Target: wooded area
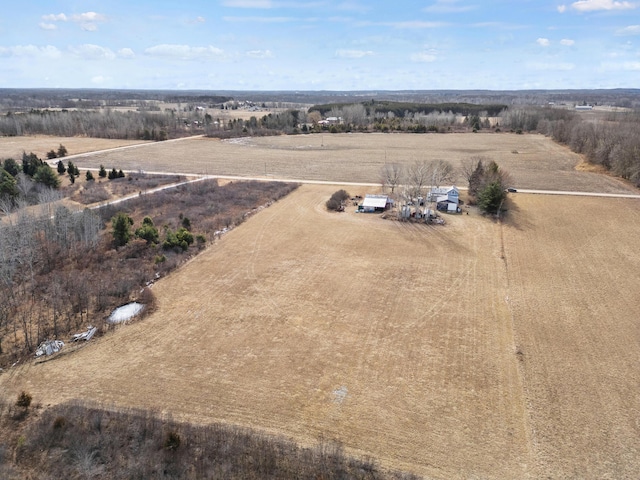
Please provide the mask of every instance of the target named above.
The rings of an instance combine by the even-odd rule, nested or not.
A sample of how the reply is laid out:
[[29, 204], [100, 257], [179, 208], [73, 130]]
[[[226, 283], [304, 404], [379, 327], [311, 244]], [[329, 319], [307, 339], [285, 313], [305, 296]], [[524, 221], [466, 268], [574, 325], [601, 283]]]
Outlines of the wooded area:
[[[138, 197], [116, 205], [107, 205], [99, 209], [76, 211], [55, 202], [61, 198], [49, 189], [43, 190], [40, 196], [41, 203], [35, 209], [19, 208], [0, 223], [0, 366], [6, 365], [33, 351], [45, 339], [62, 338], [85, 327], [88, 322], [101, 328], [111, 310], [117, 306], [139, 297], [141, 288], [173, 269], [214, 239], [219, 232], [241, 223], [252, 210], [282, 197], [294, 189], [296, 185], [273, 182], [235, 182], [220, 187], [214, 179]], [[131, 231], [127, 232], [126, 241], [119, 241], [111, 220], [121, 214], [131, 220]], [[143, 230], [149, 223], [161, 226], [156, 239]], [[148, 293], [144, 293], [147, 302], [150, 298]]]
[[602, 166], [616, 175], [633, 182], [636, 186], [640, 186], [640, 111], [614, 112], [595, 118], [583, 115], [577, 112], [564, 109], [548, 108], [531, 108], [517, 109], [504, 112], [501, 118], [503, 127], [521, 131], [538, 132], [551, 137], [557, 142], [569, 146], [574, 152], [583, 154], [590, 163]]

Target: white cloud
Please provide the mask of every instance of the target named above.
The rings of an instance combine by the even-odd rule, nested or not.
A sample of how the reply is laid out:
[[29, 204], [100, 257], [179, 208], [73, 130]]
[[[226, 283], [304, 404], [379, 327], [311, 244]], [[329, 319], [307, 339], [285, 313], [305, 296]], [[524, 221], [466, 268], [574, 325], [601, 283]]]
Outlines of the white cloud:
[[460, 13], [465, 12], [476, 9], [478, 7], [471, 5], [458, 5], [458, 0], [437, 0], [434, 4], [424, 8], [423, 11], [433, 13]]
[[0, 56], [9, 57], [35, 57], [54, 58], [58, 58], [61, 56], [61, 52], [56, 47], [49, 45], [42, 47], [31, 45], [19, 45], [15, 46], [5, 47], [0, 46]]
[[69, 47], [69, 50], [74, 54], [85, 59], [94, 60], [111, 60], [117, 58], [114, 52], [108, 48], [92, 44], [84, 44], [82, 45]]
[[370, 10], [370, 6], [361, 4], [355, 1], [345, 1], [335, 6], [336, 10], [344, 11], [348, 11], [361, 13], [365, 13]]
[[567, 7], [565, 6], [567, 5], [560, 5], [557, 7], [557, 11], [560, 13], [564, 13], [565, 12]]
[[41, 22], [40, 24], [39, 22], [39, 27], [44, 30], [55, 30], [57, 29], [57, 25], [56, 24], [50, 23]]
[[68, 21], [68, 17], [63, 13], [59, 13], [61, 14], [52, 14], [44, 15], [43, 14], [42, 19], [49, 22], [58, 21]]
[[617, 35], [640, 35], [640, 25], [630, 25], [632, 26], [628, 26], [621, 29], [616, 32]]
[[537, 44], [543, 47], [547, 47], [550, 46], [550, 40], [546, 38], [538, 38], [536, 41]]
[[560, 41], [561, 45], [566, 46], [573, 46], [575, 43], [575, 41], [571, 39], [563, 39]]
[[261, 9], [286, 8], [309, 8], [325, 6], [325, 2], [296, 2], [290, 1], [282, 2], [267, 0], [225, 0], [221, 2], [223, 6], [227, 7], [238, 8]]
[[527, 63], [527, 67], [532, 70], [543, 71], [569, 71], [574, 69], [575, 65], [571, 63], [556, 63], [534, 62], [530, 62], [532, 63]]
[[[85, 31], [96, 31], [98, 28], [95, 22], [107, 21], [107, 17], [102, 14], [94, 12], [86, 12], [84, 13], [76, 14], [69, 16], [63, 13], [43, 15], [42, 19], [48, 22], [72, 21], [80, 24], [81, 29]], [[47, 30], [52, 30], [56, 28], [54, 24], [40, 23], [40, 28]]]
[[247, 50], [246, 55], [251, 58], [272, 58], [273, 56], [272, 52], [269, 50], [251, 50], [253, 51], [248, 51]]
[[629, 61], [627, 62], [620, 62], [616, 63], [610, 62], [606, 62], [601, 64], [601, 70], [606, 72], [610, 72], [615, 70], [620, 71], [640, 71], [640, 61]]
[[130, 48], [123, 48], [117, 51], [117, 53], [119, 57], [124, 58], [133, 58], [136, 56], [135, 55], [134, 51]]
[[362, 58], [368, 56], [373, 56], [373, 51], [355, 50], [343, 49], [339, 49], [335, 52], [335, 56], [341, 58], [347, 58], [351, 59]]
[[195, 47], [187, 45], [165, 44], [161, 44], [146, 49], [145, 53], [151, 56], [173, 58], [184, 60], [207, 59], [220, 59], [224, 57], [224, 50], [212, 46], [200, 47]]
[[107, 16], [94, 12], [84, 12], [86, 13], [76, 14], [72, 15], [71, 20], [75, 22], [82, 23], [101, 21], [105, 21]]
[[301, 21], [293, 17], [258, 17], [254, 16], [252, 17], [223, 17], [223, 21], [238, 23], [243, 22], [266, 23], [283, 23]]
[[413, 21], [404, 21], [402, 22], [387, 22], [371, 23], [368, 25], [376, 25], [392, 27], [398, 29], [423, 29], [438, 28], [448, 26], [448, 23], [442, 22]]
[[269, 0], [226, 0], [222, 2], [222, 5], [226, 7], [241, 8], [258, 8], [267, 9], [273, 7], [273, 2]]
[[91, 83], [99, 85], [101, 85], [110, 80], [112, 79], [109, 77], [105, 77], [101, 75], [98, 75], [91, 78]]
[[433, 62], [437, 59], [437, 56], [432, 52], [420, 52], [418, 53], [412, 54], [410, 58], [414, 62], [426, 63]]
[[572, 8], [579, 11], [586, 12], [604, 10], [625, 10], [637, 8], [637, 5], [631, 2], [627, 1], [601, 0], [580, 0], [571, 4]]

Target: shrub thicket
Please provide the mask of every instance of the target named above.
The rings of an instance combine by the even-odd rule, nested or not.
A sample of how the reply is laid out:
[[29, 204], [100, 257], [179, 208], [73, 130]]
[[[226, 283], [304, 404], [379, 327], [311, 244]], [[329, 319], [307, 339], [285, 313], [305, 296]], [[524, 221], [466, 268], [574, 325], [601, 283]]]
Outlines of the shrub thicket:
[[314, 447], [302, 447], [282, 437], [270, 436], [228, 424], [217, 424], [201, 426], [162, 419], [147, 411], [129, 409], [125, 411], [104, 410], [80, 404], [61, 404], [45, 410], [37, 417], [30, 418], [26, 428], [20, 431], [14, 428], [15, 422], [0, 413], [1, 437], [6, 439], [6, 448], [12, 448], [0, 457], [0, 472], [12, 469], [16, 472], [15, 478], [108, 478], [113, 480], [136, 478], [162, 478], [167, 479], [190, 478], [260, 479], [290, 478], [397, 479], [409, 480], [419, 478], [407, 473], [383, 470], [371, 458], [359, 459], [347, 456], [339, 443], [323, 441]]
[[350, 196], [349, 193], [342, 189], [333, 193], [329, 200], [326, 203], [327, 209], [335, 211], [340, 211], [344, 210], [344, 202], [351, 197]]

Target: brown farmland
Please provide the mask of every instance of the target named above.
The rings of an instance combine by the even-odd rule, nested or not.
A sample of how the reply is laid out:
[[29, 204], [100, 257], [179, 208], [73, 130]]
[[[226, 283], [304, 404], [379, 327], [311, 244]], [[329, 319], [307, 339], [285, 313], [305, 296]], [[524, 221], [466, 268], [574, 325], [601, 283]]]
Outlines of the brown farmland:
[[[132, 150], [120, 150], [74, 159], [80, 168], [98, 168], [100, 164], [131, 170], [136, 170], [259, 177], [375, 183], [380, 182], [380, 171], [385, 162], [410, 164], [417, 160], [445, 159], [457, 167], [462, 160], [474, 156], [484, 156], [492, 159], [511, 173], [517, 188], [561, 190], [596, 191], [614, 193], [628, 193], [633, 189], [620, 180], [591, 172], [574, 170], [583, 158], [541, 135], [490, 134], [315, 134], [222, 140], [205, 138], [187, 139], [175, 142], [156, 143]], [[460, 175], [456, 183], [464, 187], [465, 183]]]
[[[306, 444], [325, 438], [340, 440], [351, 453], [374, 456], [382, 465], [408, 470], [433, 478], [633, 478], [640, 469], [640, 373], [640, 305], [639, 200], [513, 195], [507, 220], [502, 226], [476, 214], [446, 217], [447, 226], [434, 227], [383, 220], [372, 214], [328, 214], [323, 205], [337, 187], [306, 185], [230, 232], [180, 270], [154, 285], [159, 310], [144, 320], [117, 330], [78, 352], [38, 365], [31, 364], [0, 374], [0, 390], [13, 397], [24, 388], [45, 405], [79, 397], [116, 406], [152, 408], [195, 422], [223, 421], [286, 435]], [[544, 148], [565, 153], [555, 170], [566, 172], [566, 180], [546, 188], [605, 190], [614, 184], [627, 193], [623, 183], [611, 178], [572, 170], [572, 155], [542, 137], [502, 136], [550, 143]], [[249, 158], [238, 156], [235, 174], [256, 175], [251, 169], [252, 147], [222, 144], [207, 161], [222, 168], [225, 148], [240, 148]], [[349, 163], [336, 163], [326, 176], [363, 175], [365, 154]], [[154, 144], [145, 169], [166, 170], [164, 152]], [[177, 156], [190, 142], [210, 145], [211, 139], [164, 145]], [[531, 175], [530, 186], [540, 187], [533, 167], [524, 163], [519, 168]], [[181, 162], [183, 169], [205, 166], [190, 153], [195, 163]], [[352, 194], [364, 194], [367, 188], [348, 187]], [[500, 161], [500, 151], [480, 153]], [[473, 149], [478, 136], [466, 135]]]
[[0, 159], [13, 158], [20, 162], [23, 152], [29, 153], [33, 152], [41, 158], [46, 159], [46, 153], [52, 150], [57, 151], [59, 146], [62, 145], [66, 147], [68, 151], [68, 155], [73, 155], [124, 146], [148, 143], [140, 140], [126, 140], [106, 139], [82, 137], [52, 137], [38, 135], [40, 136], [4, 137], [0, 137]]

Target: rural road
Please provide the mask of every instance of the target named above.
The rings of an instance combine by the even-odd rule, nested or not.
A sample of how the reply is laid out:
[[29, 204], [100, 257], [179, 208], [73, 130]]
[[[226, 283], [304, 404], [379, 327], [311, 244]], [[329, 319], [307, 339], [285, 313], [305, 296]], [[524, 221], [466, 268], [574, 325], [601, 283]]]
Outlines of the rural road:
[[[171, 172], [157, 172], [145, 171], [145, 173], [166, 175], [197, 176], [197, 179], [185, 182], [181, 182], [180, 185], [194, 181], [199, 181], [208, 178], [216, 178], [228, 180], [261, 181], [272, 181], [291, 182], [305, 184], [327, 185], [348, 186], [365, 186], [376, 187], [381, 185], [378, 183], [363, 183], [298, 179], [286, 178], [262, 177], [253, 177], [222, 175], [199, 175]], [[616, 198], [625, 198], [640, 199], [640, 194], [605, 193], [599, 192], [564, 191], [552, 190], [522, 189], [518, 189], [515, 195], [520, 194], [562, 195], [571, 196], [603, 197]], [[146, 193], [151, 193], [164, 188], [170, 188], [174, 185], [157, 188]], [[457, 187], [461, 190], [467, 190], [467, 187]]]

